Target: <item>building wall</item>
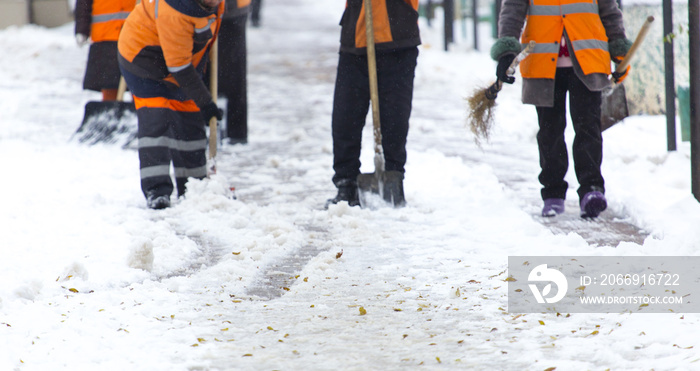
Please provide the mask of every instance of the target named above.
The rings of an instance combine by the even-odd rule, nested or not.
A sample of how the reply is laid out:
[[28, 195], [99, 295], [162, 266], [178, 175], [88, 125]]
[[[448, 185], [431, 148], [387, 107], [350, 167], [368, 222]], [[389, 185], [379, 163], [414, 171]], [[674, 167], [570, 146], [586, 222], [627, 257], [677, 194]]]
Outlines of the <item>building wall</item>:
[[73, 20], [73, 16], [71, 6], [67, 0], [0, 0], [0, 30], [13, 25], [19, 26], [32, 23], [47, 27], [54, 27], [63, 25]]

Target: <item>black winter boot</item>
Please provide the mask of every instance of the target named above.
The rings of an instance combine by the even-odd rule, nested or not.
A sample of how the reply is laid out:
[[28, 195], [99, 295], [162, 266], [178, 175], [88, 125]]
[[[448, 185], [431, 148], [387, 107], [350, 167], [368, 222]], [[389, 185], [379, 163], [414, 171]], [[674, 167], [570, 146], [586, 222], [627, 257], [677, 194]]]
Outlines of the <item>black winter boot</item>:
[[356, 182], [348, 180], [337, 181], [336, 184], [338, 191], [337, 195], [334, 198], [327, 200], [325, 207], [326, 209], [332, 204], [336, 204], [342, 201], [346, 201], [350, 206], [360, 206], [357, 190], [357, 186]]
[[403, 172], [397, 171], [387, 171], [384, 173], [383, 196], [384, 200], [396, 207], [404, 207], [406, 203], [404, 195], [403, 182], [404, 176]]
[[170, 205], [170, 197], [167, 195], [157, 195], [153, 193], [149, 193], [147, 197], [147, 206], [148, 208], [156, 210], [168, 208]]

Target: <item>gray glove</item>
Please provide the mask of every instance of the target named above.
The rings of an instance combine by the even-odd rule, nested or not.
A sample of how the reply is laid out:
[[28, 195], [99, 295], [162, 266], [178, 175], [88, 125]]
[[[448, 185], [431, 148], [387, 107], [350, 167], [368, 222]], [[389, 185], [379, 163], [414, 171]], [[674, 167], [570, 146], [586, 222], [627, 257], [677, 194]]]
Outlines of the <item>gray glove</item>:
[[89, 42], [88, 36], [80, 33], [76, 33], [75, 36], [76, 42], [79, 47], [82, 47], [88, 44]]

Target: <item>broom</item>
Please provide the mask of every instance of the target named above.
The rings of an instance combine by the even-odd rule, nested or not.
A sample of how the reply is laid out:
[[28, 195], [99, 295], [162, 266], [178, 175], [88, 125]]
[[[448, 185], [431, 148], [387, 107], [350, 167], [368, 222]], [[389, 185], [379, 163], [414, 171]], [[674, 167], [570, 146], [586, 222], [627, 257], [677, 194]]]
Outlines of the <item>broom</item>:
[[[502, 87], [502, 81], [498, 80], [488, 87], [476, 89], [472, 95], [467, 99], [469, 107], [468, 122], [471, 130], [475, 137], [476, 143], [480, 145], [480, 138], [488, 140], [494, 119], [493, 110], [496, 104], [496, 98]], [[507, 74], [511, 76], [515, 73], [515, 69], [520, 62], [531, 52], [535, 45], [535, 41], [530, 41], [528, 45], [517, 55], [507, 70]]]

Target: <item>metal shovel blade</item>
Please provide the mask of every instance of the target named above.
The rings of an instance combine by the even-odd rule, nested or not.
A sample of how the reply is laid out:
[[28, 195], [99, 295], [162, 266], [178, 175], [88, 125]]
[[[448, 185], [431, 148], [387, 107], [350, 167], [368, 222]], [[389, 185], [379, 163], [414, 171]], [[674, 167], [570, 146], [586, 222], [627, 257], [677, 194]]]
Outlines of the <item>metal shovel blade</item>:
[[623, 84], [617, 84], [609, 91], [605, 91], [602, 93], [601, 114], [601, 132], [616, 124], [629, 116], [629, 112], [627, 102], [625, 89]]
[[115, 101], [91, 101], [86, 104], [83, 121], [74, 135], [80, 143], [84, 143], [92, 145], [100, 142], [107, 143], [112, 143], [123, 142], [124, 146], [137, 137], [137, 125], [136, 110], [133, 102]]
[[382, 206], [382, 204], [388, 204], [395, 208], [406, 206], [403, 188], [403, 183], [404, 173], [397, 171], [386, 171], [384, 172], [364, 173], [357, 176], [358, 197], [362, 208], [376, 209]]

